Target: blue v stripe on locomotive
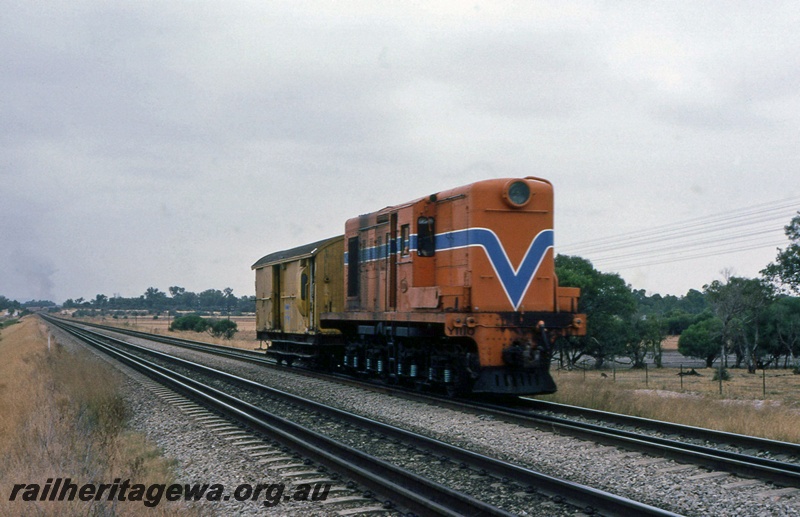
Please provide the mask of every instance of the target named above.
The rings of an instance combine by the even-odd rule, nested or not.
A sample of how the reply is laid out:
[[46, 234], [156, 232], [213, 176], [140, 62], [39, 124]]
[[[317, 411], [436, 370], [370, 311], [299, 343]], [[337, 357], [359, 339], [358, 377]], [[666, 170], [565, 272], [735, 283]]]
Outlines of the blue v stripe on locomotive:
[[441, 251], [472, 246], [479, 246], [484, 249], [514, 309], [517, 310], [548, 249], [552, 248], [554, 244], [554, 230], [543, 230], [534, 238], [520, 264], [516, 270], [512, 265], [503, 246], [494, 232], [484, 228], [471, 228], [442, 234], [436, 236], [436, 250]]
[[[554, 232], [550, 229], [541, 231], [532, 241], [517, 269], [513, 267], [501, 242], [494, 232], [485, 228], [470, 228], [435, 235], [435, 248], [437, 252], [474, 246], [483, 248], [492, 265], [513, 308], [517, 310], [546, 253], [554, 244]], [[384, 245], [365, 248], [358, 251], [361, 263], [387, 259], [387, 252], [394, 256], [402, 246], [399, 238], [390, 244], [390, 250]], [[412, 233], [409, 237], [409, 253], [415, 253], [417, 248], [417, 235]], [[348, 252], [345, 252], [345, 265], [349, 262]]]

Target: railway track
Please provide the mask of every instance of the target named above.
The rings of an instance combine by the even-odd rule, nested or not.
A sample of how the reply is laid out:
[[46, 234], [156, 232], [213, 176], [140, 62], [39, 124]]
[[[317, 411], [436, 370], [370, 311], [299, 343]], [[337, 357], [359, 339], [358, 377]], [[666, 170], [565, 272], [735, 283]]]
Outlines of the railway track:
[[[611, 425], [619, 425], [623, 434], [628, 429], [646, 430], [664, 435], [679, 437], [686, 442], [687, 446], [711, 443], [731, 448], [730, 458], [737, 458], [737, 452], [748, 451], [744, 456], [757, 462], [761, 462], [765, 465], [787, 470], [795, 473], [800, 472], [800, 444], [774, 440], [680, 424], [561, 404], [527, 398], [521, 398], [518, 402], [520, 409], [500, 408], [504, 411], [509, 411], [524, 415], [532, 411], [541, 416], [543, 412], [566, 416], [573, 416], [587, 421], [584, 426], [591, 429], [596, 422], [601, 422], [606, 430]], [[781, 459], [779, 461], [770, 461], [770, 456]], [[557, 416], [557, 422], [564, 419]], [[705, 450], [701, 445], [698, 450]], [[726, 450], [719, 453], [725, 454]]]
[[[555, 432], [607, 445], [732, 473], [744, 477], [769, 481], [783, 487], [800, 487], [800, 444], [796, 444], [684, 425], [522, 398], [515, 402], [515, 407], [464, 400], [452, 400], [423, 395], [404, 389], [333, 376], [340, 381], [385, 391], [394, 395], [448, 407], [461, 411], [470, 411], [503, 419], [517, 424]], [[98, 326], [105, 329], [199, 351], [252, 362], [274, 368], [274, 364], [261, 353], [193, 341], [155, 335], [126, 329]]]
[[[152, 376], [157, 376], [172, 387], [229, 415], [260, 433], [278, 440], [315, 462], [338, 472], [377, 493], [399, 507], [419, 514], [464, 515], [510, 515], [507, 511], [413, 473], [406, 468], [399, 468], [370, 454], [354, 450], [353, 438], [347, 443], [326, 436], [303, 425], [296, 424], [274, 410], [275, 402], [269, 402], [270, 411], [249, 402], [246, 395], [231, 395], [231, 386], [235, 385], [251, 393], [250, 400], [262, 399], [266, 396], [285, 405], [299, 407], [301, 412], [319, 421], [324, 414], [326, 422], [318, 423], [317, 428], [345, 426], [344, 436], [353, 436], [356, 428], [360, 436], [373, 437], [365, 441], [379, 441], [382, 447], [392, 446], [398, 452], [381, 454], [423, 456], [423, 464], [436, 464], [439, 478], [479, 479], [477, 485], [485, 486], [493, 479], [501, 484], [512, 484], [511, 490], [529, 504], [534, 491], [556, 501], [565, 500], [589, 513], [599, 512], [608, 515], [676, 515], [670, 512], [601, 491], [541, 474], [525, 468], [482, 455], [415, 433], [333, 408], [232, 375], [107, 336], [76, 329], [70, 325], [70, 332]], [[377, 481], [380, 476], [389, 480]], [[145, 354], [153, 359], [142, 359]]]

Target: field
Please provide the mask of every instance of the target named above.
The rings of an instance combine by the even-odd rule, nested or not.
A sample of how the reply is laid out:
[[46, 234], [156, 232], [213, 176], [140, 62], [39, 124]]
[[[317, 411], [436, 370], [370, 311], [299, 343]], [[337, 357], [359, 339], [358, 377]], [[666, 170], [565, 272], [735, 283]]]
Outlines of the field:
[[[155, 319], [151, 316], [146, 317], [140, 316], [130, 316], [126, 319], [106, 317], [82, 318], [74, 318], [73, 321], [85, 321], [109, 326], [113, 326], [174, 337], [248, 349], [258, 348], [260, 344], [256, 341], [255, 316], [230, 316], [231, 320], [237, 323], [238, 330], [233, 339], [214, 338], [210, 333], [182, 332], [169, 331], [169, 326], [173, 319], [162, 317]], [[227, 319], [227, 316], [218, 316], [214, 319]]]
[[[622, 368], [602, 370], [552, 370], [559, 390], [556, 394], [539, 398], [558, 402], [744, 434], [800, 443], [800, 375], [795, 375], [789, 370], [760, 370], [754, 375], [740, 369], [728, 369], [731, 379], [723, 382], [720, 394], [720, 383], [713, 380], [715, 371], [697, 366], [703, 362], [681, 357], [676, 350], [675, 339], [665, 343], [665, 357], [670, 357], [666, 364], [676, 365], [686, 361], [683, 370], [679, 367], [636, 369]], [[122, 320], [94, 318], [94, 322], [131, 328], [143, 331], [251, 349], [257, 348], [254, 317], [231, 317], [238, 325], [239, 331], [233, 340], [216, 339], [205, 333], [168, 331], [168, 319], [139, 318]], [[678, 375], [681, 371], [688, 373], [693, 368], [698, 375]]]
[[[539, 397], [545, 400], [656, 419], [791, 442], [800, 443], [800, 375], [794, 375], [791, 370], [779, 369], [758, 370], [756, 374], [750, 374], [744, 369], [728, 368], [730, 379], [721, 383], [714, 380], [716, 369], [705, 369], [703, 362], [681, 356], [677, 351], [677, 338], [672, 337], [663, 342], [665, 368], [656, 368], [651, 364], [645, 369], [613, 368], [604, 370], [580, 369], [570, 371], [553, 369], [552, 373], [558, 387], [557, 394]], [[679, 375], [694, 372], [698, 375]]]
[[648, 370], [563, 371], [555, 370], [553, 374], [559, 389], [557, 394], [539, 397], [545, 400], [657, 419], [792, 442], [800, 443], [800, 375], [795, 375], [789, 370], [760, 370], [754, 375], [738, 369], [727, 369], [731, 380], [723, 381], [721, 395], [719, 382], [713, 380], [715, 369], [694, 368], [699, 375], [680, 376], [678, 368], [646, 369]]
[[[136, 483], [170, 483], [174, 481], [173, 464], [139, 433], [132, 432], [125, 427], [128, 409], [120, 392], [121, 375], [87, 351], [70, 352], [48, 333], [47, 326], [39, 319], [29, 315], [16, 324], [3, 328], [0, 336], [0, 445], [0, 515], [109, 515], [130, 516], [142, 514], [142, 504], [119, 505], [112, 501], [55, 501], [27, 500], [20, 494], [12, 501], [9, 496], [15, 484], [44, 484], [46, 480], [67, 477], [79, 484], [90, 482], [110, 482], [116, 478], [129, 479]], [[154, 509], [148, 513], [155, 516], [186, 515], [188, 511], [180, 502]], [[195, 510], [187, 515], [198, 515]]]

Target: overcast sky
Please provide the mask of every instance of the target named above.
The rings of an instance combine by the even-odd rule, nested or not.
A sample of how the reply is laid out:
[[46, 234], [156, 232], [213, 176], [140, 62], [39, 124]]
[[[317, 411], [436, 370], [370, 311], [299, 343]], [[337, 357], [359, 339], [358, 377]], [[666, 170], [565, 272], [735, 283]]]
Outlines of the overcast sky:
[[678, 296], [721, 277], [720, 270], [751, 278], [776, 256], [776, 245], [785, 240], [781, 228], [800, 207], [800, 2], [792, 1], [578, 2], [260, 2], [39, 2], [0, 0], [0, 294], [16, 300], [141, 295], [150, 286], [165, 291], [174, 284], [195, 292], [232, 287], [237, 296], [254, 294], [252, 264], [268, 253], [343, 233], [345, 219], [479, 179], [535, 175], [552, 180], [556, 190], [556, 245], [583, 256], [581, 243], [620, 235], [789, 199], [785, 211], [759, 229], [774, 230], [751, 251], [614, 270], [636, 289]]

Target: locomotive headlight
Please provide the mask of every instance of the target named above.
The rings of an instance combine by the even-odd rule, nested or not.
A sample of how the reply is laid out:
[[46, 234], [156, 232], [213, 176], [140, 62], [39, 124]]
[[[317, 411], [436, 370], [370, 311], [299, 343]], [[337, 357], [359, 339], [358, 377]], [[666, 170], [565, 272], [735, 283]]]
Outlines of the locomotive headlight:
[[525, 206], [530, 200], [531, 196], [530, 187], [525, 181], [519, 180], [513, 180], [506, 185], [503, 196], [506, 202], [513, 207], [518, 208]]

